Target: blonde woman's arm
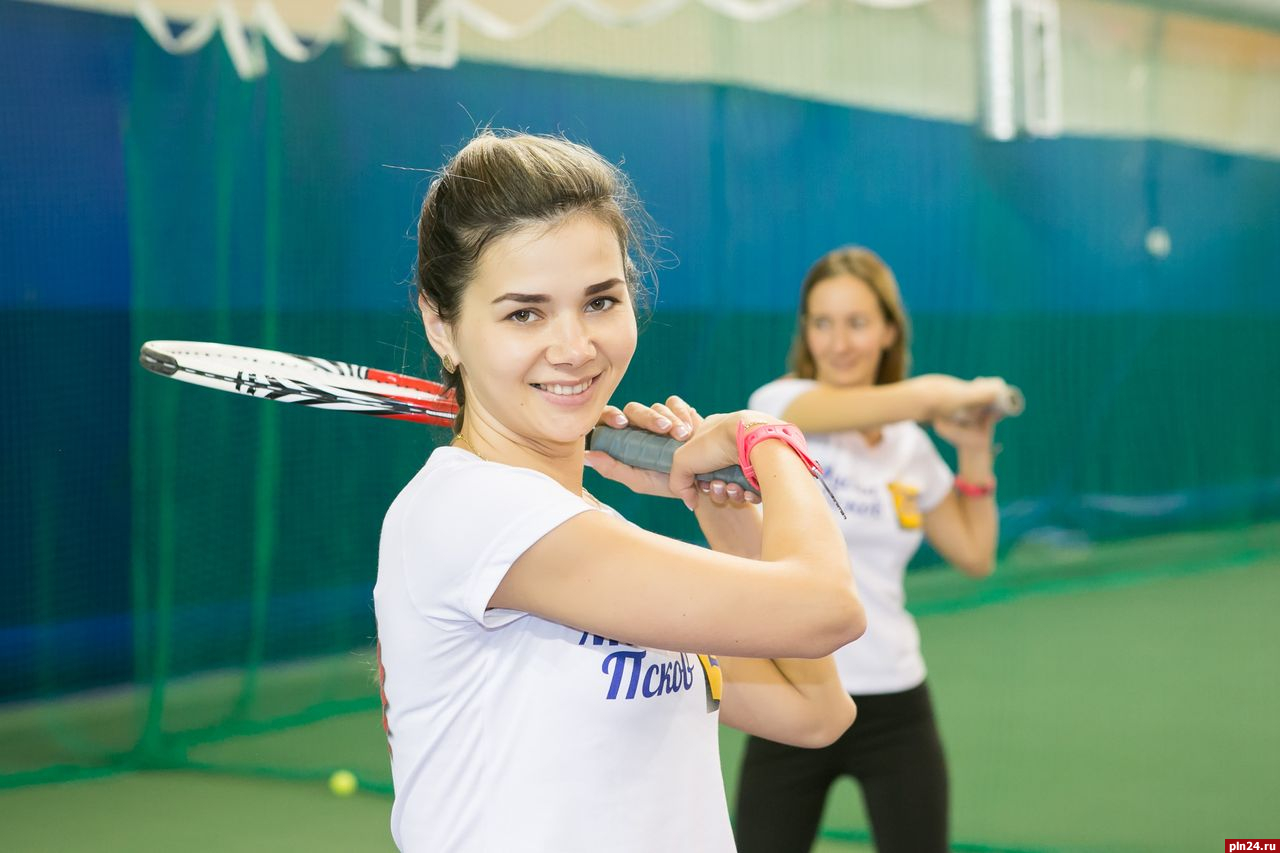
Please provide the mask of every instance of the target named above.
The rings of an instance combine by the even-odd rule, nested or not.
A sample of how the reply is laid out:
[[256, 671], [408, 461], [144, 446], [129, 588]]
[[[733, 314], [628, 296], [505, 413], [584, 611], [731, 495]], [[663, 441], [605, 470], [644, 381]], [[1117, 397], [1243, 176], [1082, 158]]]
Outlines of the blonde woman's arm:
[[934, 430], [957, 449], [957, 480], [968, 488], [954, 490], [924, 517], [925, 536], [943, 558], [966, 575], [977, 578], [989, 576], [994, 570], [999, 534], [999, 515], [995, 495], [994, 455], [993, 444], [996, 416], [987, 414], [969, 425], [943, 420], [934, 421]]
[[927, 421], [950, 417], [960, 412], [991, 406], [1009, 395], [1009, 386], [1000, 378], [982, 378], [967, 380], [940, 374], [928, 374], [889, 384], [843, 388], [819, 384], [798, 396], [781, 414], [784, 419], [796, 424], [802, 431], [819, 433], [874, 429], [898, 421]]

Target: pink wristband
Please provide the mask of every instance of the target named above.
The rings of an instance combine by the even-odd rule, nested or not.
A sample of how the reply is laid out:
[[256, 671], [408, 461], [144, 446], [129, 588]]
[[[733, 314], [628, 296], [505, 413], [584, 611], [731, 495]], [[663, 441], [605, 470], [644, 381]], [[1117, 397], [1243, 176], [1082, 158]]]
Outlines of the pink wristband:
[[759, 491], [759, 484], [750, 461], [750, 452], [755, 445], [764, 440], [775, 439], [783, 441], [798, 455], [815, 478], [820, 478], [822, 474], [821, 466], [808, 454], [807, 444], [802, 432], [793, 424], [785, 423], [763, 423], [748, 425], [740, 421], [737, 428], [737, 444], [739, 456], [739, 464], [746, 478], [753, 488]]
[[972, 483], [957, 474], [954, 479], [954, 487], [957, 492], [966, 497], [975, 498], [979, 498], [991, 496], [995, 492], [996, 482], [994, 478], [989, 483], [983, 484], [978, 484]]

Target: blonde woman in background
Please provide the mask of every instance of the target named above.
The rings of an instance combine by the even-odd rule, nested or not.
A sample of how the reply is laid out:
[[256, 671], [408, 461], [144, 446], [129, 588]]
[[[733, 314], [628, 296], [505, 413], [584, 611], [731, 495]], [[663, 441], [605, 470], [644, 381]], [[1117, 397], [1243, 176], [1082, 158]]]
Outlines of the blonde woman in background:
[[[998, 535], [993, 446], [994, 404], [1010, 391], [1000, 379], [963, 380], [938, 374], [909, 379], [910, 327], [895, 278], [880, 258], [864, 248], [848, 247], [831, 252], [815, 262], [802, 283], [790, 374], [755, 391], [748, 407], [795, 423], [805, 432], [825, 471], [824, 478], [847, 517], [839, 524], [868, 617], [865, 636], [834, 654], [841, 681], [859, 707], [858, 721], [832, 745], [821, 749], [804, 749], [751, 737], [744, 757], [737, 806], [736, 835], [740, 853], [802, 853], [812, 847], [830, 786], [840, 777], [849, 775], [859, 784], [879, 853], [939, 853], [948, 849], [948, 782], [944, 757], [926, 683], [917, 627], [905, 607], [904, 577], [907, 564], [925, 539], [951, 564], [976, 579], [992, 573]], [[931, 420], [936, 432], [957, 449], [959, 471], [953, 476], [919, 423]]]

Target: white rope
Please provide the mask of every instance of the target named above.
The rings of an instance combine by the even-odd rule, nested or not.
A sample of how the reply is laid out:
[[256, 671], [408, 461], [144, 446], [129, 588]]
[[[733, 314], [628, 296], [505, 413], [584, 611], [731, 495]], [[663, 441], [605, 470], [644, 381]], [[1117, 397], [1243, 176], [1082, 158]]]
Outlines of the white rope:
[[167, 20], [157, 7], [148, 0], [141, 0], [138, 5], [136, 15], [139, 21], [160, 47], [169, 53], [178, 55], [191, 53], [201, 49], [217, 29], [217, 18], [216, 11], [211, 11], [191, 24], [179, 35], [175, 37], [171, 32]]
[[263, 38], [269, 41], [282, 56], [296, 62], [304, 62], [316, 58], [334, 39], [342, 18], [337, 18], [309, 47], [297, 38], [272, 4], [263, 0], [255, 6], [247, 27], [229, 0], [220, 0], [215, 7], [192, 23], [177, 36], [173, 35], [163, 14], [152, 0], [139, 0], [136, 10], [136, 18], [161, 48], [174, 55], [190, 54], [203, 48], [216, 32], [221, 34], [234, 67], [243, 79], [253, 79], [265, 73], [267, 66]]
[[346, 20], [364, 36], [385, 46], [394, 47], [400, 44], [400, 30], [392, 25], [365, 5], [351, 0], [345, 0], [339, 5], [338, 16]]
[[340, 33], [343, 19], [341, 15], [335, 16], [331, 22], [316, 38], [310, 46], [302, 42], [292, 31], [271, 2], [259, 2], [255, 9], [253, 18], [261, 27], [264, 34], [278, 53], [294, 62], [306, 62], [315, 58], [330, 46]]
[[[550, 0], [530, 19], [515, 25], [470, 0], [437, 0], [425, 17], [419, 17], [419, 2], [402, 0], [400, 27], [392, 24], [357, 0], [343, 0], [331, 22], [309, 46], [294, 34], [270, 0], [259, 0], [247, 21], [242, 21], [230, 0], [219, 0], [217, 6], [193, 22], [176, 37], [154, 0], [137, 0], [136, 18], [161, 48], [172, 54], [189, 54], [202, 48], [220, 30], [236, 71], [246, 80], [261, 76], [266, 70], [265, 38], [283, 58], [296, 62], [311, 61], [337, 40], [345, 24], [379, 45], [398, 50], [406, 65], [452, 67], [458, 60], [458, 25], [460, 20], [482, 35], [495, 40], [516, 40], [540, 31], [571, 9], [596, 24], [612, 28], [646, 26], [662, 21], [695, 0], [656, 0], [629, 12], [619, 12], [592, 0]], [[735, 20], [751, 23], [767, 21], [800, 8], [810, 0], [696, 0], [705, 8]], [[882, 9], [903, 9], [923, 5], [930, 0], [847, 0], [851, 3]]]
[[267, 65], [260, 32], [250, 36], [241, 22], [238, 13], [228, 0], [220, 0], [217, 10], [220, 32], [229, 55], [240, 77], [246, 80], [253, 79], [265, 74]]
[[457, 64], [459, 53], [458, 15], [454, 13], [455, 0], [438, 0], [424, 19], [418, 12], [418, 4], [401, 0], [401, 27], [400, 56], [410, 66], [428, 66], [444, 68], [452, 68]]

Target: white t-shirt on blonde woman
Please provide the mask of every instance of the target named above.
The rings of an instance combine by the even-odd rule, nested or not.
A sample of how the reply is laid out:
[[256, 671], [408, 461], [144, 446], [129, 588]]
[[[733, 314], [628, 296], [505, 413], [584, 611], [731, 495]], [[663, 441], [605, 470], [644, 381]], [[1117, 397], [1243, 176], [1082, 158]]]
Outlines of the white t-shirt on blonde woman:
[[482, 461], [459, 448], [438, 448], [390, 507], [384, 521], [374, 596], [394, 789], [391, 830], [399, 849], [416, 853], [467, 851], [561, 853], [680, 851], [731, 853], [734, 849], [720, 768], [717, 737], [718, 715], [698, 656], [629, 646], [522, 612], [487, 608], [492, 595], [514, 561], [545, 534], [591, 506], [540, 472]]
[[[905, 607], [904, 579], [907, 565], [923, 541], [922, 515], [937, 506], [953, 488], [953, 476], [926, 433], [915, 422], [906, 421], [884, 425], [881, 440], [873, 446], [857, 431], [805, 434], [812, 456], [823, 466], [825, 481], [848, 517], [839, 522], [849, 551], [850, 561], [867, 618], [867, 630], [859, 640], [838, 650], [834, 656], [843, 686], [852, 694], [865, 695], [900, 692], [920, 685], [926, 674], [917, 625]], [[813, 380], [783, 378], [763, 386], [750, 397], [748, 408], [779, 417], [795, 399], [819, 384]]]

